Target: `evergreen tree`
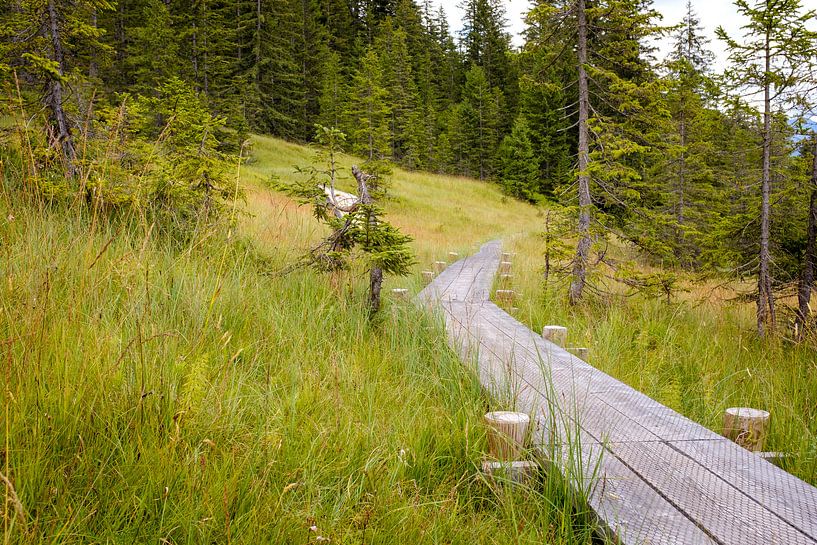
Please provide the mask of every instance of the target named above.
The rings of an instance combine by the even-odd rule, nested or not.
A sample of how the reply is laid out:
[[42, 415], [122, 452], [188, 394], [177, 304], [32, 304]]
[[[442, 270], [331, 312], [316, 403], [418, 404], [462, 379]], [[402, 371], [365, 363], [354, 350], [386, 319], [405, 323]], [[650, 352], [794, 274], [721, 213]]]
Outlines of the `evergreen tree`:
[[360, 66], [354, 76], [350, 90], [345, 117], [345, 125], [348, 129], [352, 151], [363, 156], [369, 161], [384, 159], [389, 156], [390, 149], [389, 126], [390, 109], [387, 103], [388, 94], [383, 85], [383, 77], [380, 60], [373, 48], [369, 48], [361, 61]]
[[771, 219], [772, 149], [773, 145], [772, 118], [774, 108], [784, 105], [791, 92], [798, 87], [814, 85], [814, 52], [817, 45], [817, 34], [807, 28], [808, 22], [815, 18], [815, 11], [804, 12], [800, 0], [759, 0], [752, 6], [745, 0], [735, 0], [738, 11], [748, 19], [748, 35], [741, 43], [729, 37], [721, 26], [716, 31], [719, 38], [725, 41], [729, 49], [731, 66], [726, 75], [736, 89], [749, 87], [754, 95], [762, 94], [763, 107], [761, 200], [760, 207], [760, 227], [758, 261], [757, 326], [760, 337], [775, 329], [776, 320], [771, 267], [771, 241], [770, 237]]
[[74, 125], [66, 110], [65, 103], [67, 99], [65, 85], [73, 71], [87, 74], [92, 63], [104, 58], [111, 50], [101, 40], [105, 30], [94, 24], [94, 14], [110, 10], [113, 6], [106, 0], [48, 0], [36, 2], [26, 0], [9, 7], [7, 20], [3, 20], [2, 33], [12, 37], [11, 42], [0, 47], [3, 57], [0, 61], [0, 69], [5, 68], [6, 75], [11, 68], [21, 70], [25, 76], [43, 85], [45, 90], [41, 100], [48, 114], [49, 141], [53, 147], [58, 149], [67, 175], [72, 178], [77, 172], [77, 154], [73, 133]]
[[323, 63], [321, 82], [321, 89], [319, 99], [320, 124], [329, 127], [339, 127], [342, 123], [347, 92], [347, 86], [342, 71], [341, 57], [335, 52], [325, 48], [322, 55]]
[[466, 73], [466, 81], [463, 91], [463, 98], [459, 110], [458, 129], [460, 133], [456, 139], [461, 142], [462, 162], [465, 175], [472, 175], [482, 180], [489, 178], [493, 174], [497, 149], [500, 138], [500, 113], [503, 107], [503, 94], [499, 89], [491, 88], [484, 71], [480, 66], [475, 65]]
[[379, 52], [384, 88], [386, 92], [386, 100], [389, 105], [390, 156], [396, 161], [400, 161], [407, 155], [409, 144], [408, 139], [412, 123], [419, 120], [415, 114], [419, 108], [419, 98], [412, 72], [411, 57], [409, 53], [406, 34], [402, 29], [394, 29], [391, 20], [387, 19], [381, 27], [381, 35], [376, 42], [375, 49]]
[[463, 28], [461, 32], [462, 47], [465, 53], [465, 60], [469, 69], [474, 66], [480, 66], [483, 70], [489, 86], [502, 90], [506, 100], [507, 113], [503, 114], [502, 122], [504, 127], [509, 127], [515, 116], [518, 94], [516, 73], [510, 57], [510, 36], [505, 30], [506, 22], [504, 7], [501, 0], [465, 0], [462, 5], [464, 13]]
[[539, 170], [530, 136], [530, 131], [524, 118], [520, 117], [515, 122], [511, 133], [504, 138], [499, 150], [501, 170], [501, 186], [506, 193], [514, 197], [532, 202], [536, 202], [539, 185]]
[[647, 250], [663, 250], [646, 211], [656, 199], [649, 184], [642, 177], [651, 149], [648, 141], [659, 132], [665, 110], [660, 105], [662, 90], [649, 67], [650, 50], [643, 45], [657, 31], [652, 22], [657, 16], [646, 1], [608, 0], [590, 3], [585, 0], [550, 1], [540, 0], [528, 17], [529, 24], [549, 31], [532, 33], [541, 48], [550, 49], [553, 63], [575, 51], [573, 70], [565, 78], [564, 90], [575, 88], [577, 93], [571, 126], [576, 128], [576, 151], [578, 159], [574, 173], [578, 205], [578, 241], [572, 269], [572, 280], [569, 292], [570, 303], [576, 303], [581, 299], [588, 280], [588, 266], [594, 238], [593, 229], [600, 234], [615, 226], [618, 234]]
[[671, 227], [663, 236], [664, 241], [670, 241], [679, 262], [686, 266], [693, 266], [700, 251], [700, 236], [711, 227], [717, 214], [722, 211], [718, 205], [722, 200], [717, 189], [713, 165], [716, 159], [713, 153], [712, 127], [720, 121], [720, 117], [707, 108], [708, 96], [715, 83], [707, 76], [713, 55], [706, 47], [707, 41], [696, 15], [688, 1], [686, 15], [674, 35], [674, 46], [665, 64], [667, 85], [666, 104], [669, 110], [671, 130], [667, 134], [660, 155], [651, 168], [652, 180], [662, 186], [657, 189], [662, 195], [663, 206], [654, 211], [666, 215], [663, 224]]

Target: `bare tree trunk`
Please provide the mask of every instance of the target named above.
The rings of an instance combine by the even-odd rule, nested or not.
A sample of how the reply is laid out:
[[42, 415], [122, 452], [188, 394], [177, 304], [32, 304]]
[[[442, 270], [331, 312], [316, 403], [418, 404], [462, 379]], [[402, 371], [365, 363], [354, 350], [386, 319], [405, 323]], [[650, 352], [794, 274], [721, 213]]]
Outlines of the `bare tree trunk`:
[[54, 0], [48, 0], [49, 30], [53, 51], [52, 60], [56, 63], [60, 78], [51, 77], [49, 80], [46, 101], [50, 111], [52, 120], [52, 125], [55, 130], [57, 140], [61, 148], [66, 164], [66, 175], [73, 178], [77, 172], [75, 162], [76, 156], [75, 149], [70, 129], [63, 106], [63, 92], [62, 83], [60, 79], [65, 74], [64, 55], [61, 43], [59, 21]]
[[579, 133], [578, 152], [578, 191], [579, 213], [578, 231], [579, 239], [574, 260], [572, 274], [573, 278], [569, 290], [569, 304], [575, 304], [579, 302], [586, 284], [587, 264], [591, 245], [590, 229], [590, 208], [592, 204], [590, 193], [590, 180], [587, 170], [589, 163], [589, 130], [588, 126], [589, 110], [589, 99], [588, 80], [585, 68], [587, 60], [587, 23], [585, 9], [585, 0], [577, 0], [576, 5], [578, 20], [578, 64], [579, 112], [578, 129]]
[[677, 242], [680, 246], [683, 225], [685, 220], [685, 193], [686, 171], [686, 155], [687, 133], [685, 105], [685, 99], [682, 98], [682, 103], [680, 115], [680, 135], [681, 153], [679, 158], [678, 195], [678, 200], [676, 212], [676, 220], [678, 225], [677, 234]]
[[802, 338], [805, 332], [810, 326], [810, 300], [815, 278], [815, 271], [817, 267], [817, 134], [814, 133], [812, 147], [813, 156], [811, 178], [811, 190], [808, 219], [807, 240], [803, 265], [798, 285], [798, 309], [796, 320], [798, 337]]
[[[374, 314], [379, 311], [381, 304], [381, 291], [383, 279], [383, 272], [381, 268], [373, 265], [370, 271], [370, 313]], [[352, 166], [352, 173], [358, 183], [358, 197], [361, 204], [368, 205], [373, 203], [373, 199], [370, 194], [368, 188], [368, 182], [371, 178], [371, 176], [361, 171], [356, 166]]]
[[[762, 183], [760, 249], [759, 258], [757, 308], [757, 326], [759, 336], [764, 337], [769, 330], [774, 330], [775, 324], [774, 300], [771, 288], [770, 257], [770, 194], [771, 172], [771, 144], [772, 134], [771, 130], [770, 89], [771, 84], [767, 75], [764, 87], [764, 117]], [[771, 72], [771, 57], [769, 32], [767, 30], [765, 46], [765, 61], [766, 75]]]

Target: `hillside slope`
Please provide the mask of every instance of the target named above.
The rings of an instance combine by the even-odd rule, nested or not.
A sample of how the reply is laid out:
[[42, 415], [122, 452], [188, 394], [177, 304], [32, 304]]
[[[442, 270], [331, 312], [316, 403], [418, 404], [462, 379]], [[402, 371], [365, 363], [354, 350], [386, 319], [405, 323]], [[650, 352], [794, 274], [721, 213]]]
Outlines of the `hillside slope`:
[[[319, 543], [587, 543], [593, 528], [574, 506], [580, 505], [553, 475], [514, 493], [495, 495], [478, 472], [486, 444], [480, 418], [490, 406], [475, 379], [446, 348], [441, 326], [410, 306], [387, 305], [381, 319], [370, 323], [364, 303], [365, 284], [357, 274], [326, 276], [303, 270], [277, 275], [317, 235], [309, 214], [260, 184], [271, 171], [288, 177], [291, 166], [309, 153], [302, 148], [259, 137], [255, 163], [245, 168], [249, 210], [236, 233], [209, 232], [185, 242], [164, 239], [137, 218], [106, 219], [83, 207], [43, 203], [2, 187], [0, 234], [4, 256], [0, 299], [4, 424], [0, 430], [0, 470], [12, 487], [4, 487], [3, 517], [4, 543]], [[471, 181], [397, 172], [394, 199], [386, 205], [394, 220], [414, 235], [421, 260], [465, 248], [485, 238], [536, 226], [536, 210], [504, 200], [494, 188]], [[458, 209], [457, 195], [470, 196], [474, 206]]]
[[[543, 218], [541, 209], [503, 196], [496, 185], [461, 177], [444, 176], [395, 169], [391, 179], [390, 198], [383, 203], [389, 220], [415, 239], [413, 245], [420, 261], [425, 263], [435, 258], [445, 258], [448, 251], [469, 252], [478, 244], [487, 240], [540, 230]], [[313, 163], [314, 149], [268, 137], [257, 136], [252, 139], [252, 158], [243, 169], [242, 177], [248, 190], [248, 208], [255, 215], [245, 226], [259, 239], [280, 247], [288, 240], [294, 247], [303, 247], [317, 236], [310, 209], [294, 207], [289, 199], [266, 188], [272, 175], [289, 181], [297, 176], [296, 167]], [[342, 156], [340, 162], [344, 170], [339, 188], [349, 191], [356, 190], [348, 170], [356, 160], [350, 156]]]

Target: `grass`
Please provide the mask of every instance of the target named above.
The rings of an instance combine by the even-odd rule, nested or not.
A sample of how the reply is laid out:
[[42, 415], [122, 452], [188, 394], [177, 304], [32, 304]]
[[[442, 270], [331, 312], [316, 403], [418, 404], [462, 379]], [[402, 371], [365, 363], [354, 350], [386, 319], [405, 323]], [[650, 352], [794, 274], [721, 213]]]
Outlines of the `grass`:
[[[318, 235], [307, 215], [257, 183], [272, 171], [289, 176], [289, 163], [307, 153], [300, 148], [259, 137], [255, 162], [246, 172], [248, 212], [230, 238], [220, 235], [194, 239], [184, 246], [156, 237], [154, 230], [128, 218], [104, 222], [87, 209], [35, 202], [4, 189], [0, 201], [0, 237], [4, 264], [0, 278], [3, 418], [0, 469], [13, 487], [3, 486], [3, 543], [317, 543], [319, 536], [335, 543], [590, 543], [593, 528], [557, 475], [541, 476], [531, 487], [495, 494], [478, 471], [486, 449], [481, 417], [491, 406], [476, 380], [447, 348], [441, 324], [410, 306], [388, 305], [380, 321], [369, 322], [364, 301], [365, 280], [356, 272], [327, 277], [303, 269], [283, 277], [275, 275]], [[427, 260], [537, 221], [535, 209], [503, 200], [495, 189], [472, 181], [397, 172], [394, 199], [387, 206], [394, 220], [416, 236], [418, 255]], [[448, 224], [444, 218], [454, 205], [444, 201], [458, 194], [469, 196], [478, 215]]]
[[[591, 543], [593, 528], [581, 503], [553, 472], [540, 476], [532, 486], [495, 494], [478, 471], [486, 446], [481, 418], [486, 410], [503, 408], [487, 398], [473, 376], [446, 347], [442, 324], [409, 306], [388, 303], [380, 320], [369, 322], [365, 305], [365, 279], [360, 270], [326, 277], [303, 269], [283, 277], [275, 275], [322, 235], [307, 211], [266, 188], [268, 176], [294, 177], [293, 166], [311, 161], [308, 148], [257, 136], [252, 161], [242, 170], [247, 199], [235, 233], [198, 238], [183, 246], [163, 239], [135, 220], [101, 221], [89, 211], [33, 202], [4, 189], [0, 198], [0, 243], [4, 263], [0, 280], [0, 356], [3, 380], [0, 471], [8, 477], [24, 514], [17, 516], [11, 487], [2, 494], [3, 543], [317, 543], [319, 535], [337, 543]], [[756, 341], [751, 334], [751, 307], [719, 301], [698, 306], [694, 294], [674, 303], [633, 299], [595, 302], [574, 310], [564, 304], [563, 287], [544, 288], [540, 279], [542, 211], [504, 198], [495, 187], [467, 179], [395, 171], [392, 198], [384, 204], [390, 220], [414, 236], [419, 271], [454, 250], [464, 256], [485, 240], [502, 237], [515, 253], [515, 288], [524, 292], [519, 316], [536, 329], [547, 323], [569, 324], [572, 344], [591, 348], [591, 363], [717, 431], [724, 407], [743, 404], [770, 409], [774, 418], [768, 447], [798, 454], [787, 469], [813, 483], [817, 382], [813, 349]], [[419, 274], [387, 282], [419, 290]]]
[[780, 340], [761, 341], [755, 336], [754, 304], [736, 302], [736, 286], [713, 287], [685, 281], [686, 293], [681, 293], [672, 300], [619, 297], [597, 298], [580, 307], [570, 308], [566, 301], [567, 285], [553, 278], [546, 287], [543, 280], [542, 240], [533, 233], [510, 241], [508, 248], [515, 253], [513, 288], [524, 295], [515, 304], [520, 308], [518, 318], [538, 332], [546, 324], [566, 325], [569, 330], [568, 345], [590, 348], [589, 363], [714, 431], [721, 432], [723, 411], [728, 407], [747, 406], [771, 411], [771, 424], [765, 450], [792, 453], [793, 457], [785, 461], [782, 467], [811, 484], [817, 484], [817, 356], [813, 344], [792, 345]]

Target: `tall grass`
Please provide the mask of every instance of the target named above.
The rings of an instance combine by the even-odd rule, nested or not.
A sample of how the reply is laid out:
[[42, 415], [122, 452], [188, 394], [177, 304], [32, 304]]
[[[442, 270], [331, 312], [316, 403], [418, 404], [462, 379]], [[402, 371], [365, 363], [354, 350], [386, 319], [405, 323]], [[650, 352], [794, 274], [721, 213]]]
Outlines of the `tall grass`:
[[[10, 483], [3, 488], [3, 543], [316, 543], [319, 536], [335, 543], [590, 543], [592, 526], [577, 517], [565, 487], [546, 476], [529, 490], [495, 494], [478, 473], [485, 442], [480, 418], [490, 406], [477, 381], [446, 348], [442, 326], [412, 307], [391, 305], [377, 323], [367, 320], [364, 283], [355, 271], [343, 277], [324, 277], [303, 269], [284, 277], [275, 275], [312, 236], [311, 226], [297, 221], [298, 212], [251, 194], [248, 208], [267, 202], [229, 239], [219, 235], [195, 238], [185, 248], [157, 237], [154, 230], [127, 219], [102, 221], [82, 206], [69, 207], [25, 200], [5, 189], [0, 204], [0, 237], [3, 253], [0, 326], [4, 413], [0, 467]], [[14, 516], [15, 493], [24, 515]]]
[[508, 246], [515, 252], [513, 288], [524, 295], [516, 304], [520, 309], [518, 317], [538, 332], [546, 324], [566, 325], [569, 329], [569, 345], [590, 348], [589, 363], [716, 432], [721, 432], [723, 411], [728, 407], [747, 406], [769, 410], [772, 416], [770, 433], [764, 450], [786, 452], [794, 455], [783, 462], [784, 468], [810, 483], [817, 484], [817, 358], [813, 347], [757, 338], [754, 329], [752, 305], [735, 301], [735, 289], [722, 288], [718, 298], [705, 297], [714, 290], [687, 281], [689, 290], [670, 301], [632, 297], [591, 298], [587, 304], [573, 309], [567, 305], [565, 284], [552, 277], [548, 286], [543, 282], [541, 242], [535, 233], [514, 239]]

